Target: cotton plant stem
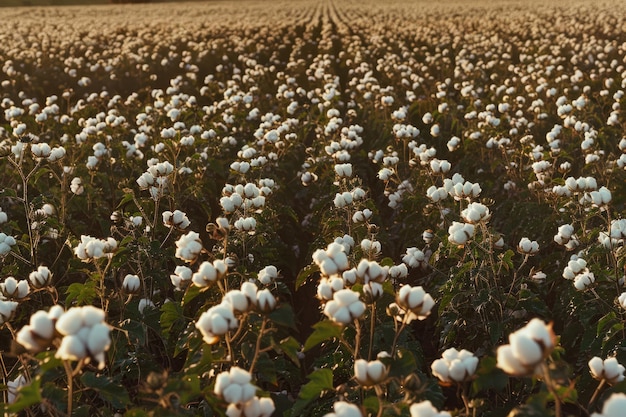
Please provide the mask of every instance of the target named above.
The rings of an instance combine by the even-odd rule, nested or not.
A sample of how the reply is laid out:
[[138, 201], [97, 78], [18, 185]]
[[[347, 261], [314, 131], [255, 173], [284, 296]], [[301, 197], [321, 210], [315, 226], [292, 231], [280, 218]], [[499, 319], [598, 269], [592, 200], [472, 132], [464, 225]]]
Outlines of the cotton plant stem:
[[590, 409], [591, 407], [594, 403], [605, 384], [606, 382], [605, 378], [604, 380], [603, 378], [598, 385], [592, 396], [589, 401], [588, 406], [587, 404], [587, 409]]
[[555, 417], [562, 417], [561, 408], [561, 402], [555, 389], [554, 384], [551, 378], [548, 365], [544, 362], [542, 365], [545, 382], [549, 392], [551, 393], [554, 399], [555, 405]]
[[468, 417], [470, 416], [470, 408], [469, 399], [467, 393], [467, 384], [466, 382], [462, 382], [458, 384], [460, 395], [464, 404], [465, 408], [465, 415]]
[[370, 318], [370, 331], [369, 336], [368, 357], [368, 361], [371, 361], [373, 345], [373, 339], [375, 327], [376, 317], [376, 302], [372, 303], [372, 310]]
[[73, 372], [69, 361], [65, 360], [63, 362], [65, 369], [67, 377], [68, 382], [68, 389], [67, 410], [67, 415], [71, 417], [73, 405]]
[[264, 317], [257, 338], [254, 355], [253, 360], [250, 366], [249, 372], [251, 375], [254, 371], [255, 366], [257, 362], [260, 351], [261, 343], [263, 335], [264, 335], [267, 321], [267, 317]]

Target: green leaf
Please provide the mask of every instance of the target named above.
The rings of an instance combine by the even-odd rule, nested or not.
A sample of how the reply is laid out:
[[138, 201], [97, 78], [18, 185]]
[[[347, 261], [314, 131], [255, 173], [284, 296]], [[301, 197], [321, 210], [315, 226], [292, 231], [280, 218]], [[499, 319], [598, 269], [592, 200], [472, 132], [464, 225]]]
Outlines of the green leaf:
[[397, 356], [391, 363], [389, 371], [389, 377], [403, 377], [413, 372], [417, 367], [415, 357], [411, 351], [407, 349], [398, 349]]
[[201, 288], [195, 285], [189, 285], [187, 289], [186, 290], [181, 303], [183, 306], [189, 303], [200, 294], [201, 290]]
[[143, 323], [131, 319], [127, 319], [120, 324], [120, 328], [126, 331], [130, 344], [141, 346], [145, 345], [146, 339], [146, 329]]
[[329, 320], [325, 320], [317, 323], [313, 325], [314, 331], [307, 339], [304, 346], [304, 351], [307, 351], [314, 347], [323, 342], [331, 339], [340, 337], [344, 328], [340, 326]]
[[134, 200], [134, 195], [131, 190], [127, 193], [126, 193], [116, 208], [119, 209], [124, 207], [125, 205]]
[[185, 318], [184, 318], [182, 306], [176, 302], [169, 302], [162, 305], [161, 309], [160, 324], [164, 337], [167, 338], [172, 331], [176, 331], [180, 332], [184, 329], [186, 322]]
[[514, 265], [512, 259], [515, 254], [514, 250], [508, 249], [506, 252], [500, 255], [501, 260], [502, 264], [505, 268], [508, 271], [513, 269]]
[[476, 378], [473, 382], [471, 388], [472, 396], [480, 392], [492, 389], [498, 391], [505, 389], [508, 383], [508, 376], [496, 366], [497, 362], [496, 358], [491, 356], [485, 357], [480, 361], [476, 374]]
[[269, 314], [269, 318], [276, 324], [285, 327], [296, 329], [295, 316], [291, 306], [285, 303], [273, 311]]
[[315, 264], [311, 264], [302, 269], [302, 270], [298, 275], [295, 284], [295, 290], [297, 291], [299, 288], [301, 286], [308, 280], [310, 276], [317, 272], [319, 272], [319, 267]]
[[287, 355], [296, 366], [300, 367], [300, 360], [298, 356], [298, 353], [300, 349], [300, 344], [294, 337], [290, 336], [280, 341], [278, 345], [279, 349]]
[[66, 291], [67, 296], [65, 302], [67, 306], [71, 306], [74, 302], [77, 305], [87, 305], [91, 304], [97, 295], [96, 288], [96, 280], [89, 279], [85, 284], [78, 283], [74, 283], [70, 285]]
[[614, 321], [616, 321], [616, 315], [614, 311], [611, 311], [600, 319], [597, 324], [596, 331], [596, 335], [599, 337], [604, 335], [609, 327], [613, 324]]
[[97, 392], [100, 398], [111, 404], [113, 408], [123, 408], [129, 404], [130, 404], [130, 399], [128, 393], [124, 387], [110, 378], [104, 375], [97, 375], [92, 372], [85, 372], [81, 377], [81, 381], [84, 386], [92, 389]]
[[313, 372], [308, 376], [309, 382], [303, 386], [295, 403], [291, 415], [295, 416], [302, 415], [302, 411], [308, 404], [317, 399], [318, 399], [325, 390], [334, 390], [333, 381], [333, 375], [332, 370], [323, 368], [324, 369], [319, 369]]

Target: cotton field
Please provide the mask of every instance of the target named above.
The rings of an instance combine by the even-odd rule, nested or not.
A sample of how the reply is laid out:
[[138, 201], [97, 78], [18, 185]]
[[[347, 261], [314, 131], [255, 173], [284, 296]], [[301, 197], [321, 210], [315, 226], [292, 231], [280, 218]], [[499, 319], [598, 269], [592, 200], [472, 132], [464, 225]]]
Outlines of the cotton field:
[[0, 173], [0, 320], [1, 410], [5, 415], [98, 416], [432, 416], [622, 416], [626, 400], [626, 134], [621, 106], [626, 104], [626, 16], [616, 2], [557, 1], [395, 2], [314, 1], [267, 2], [242, 1], [0, 9]]

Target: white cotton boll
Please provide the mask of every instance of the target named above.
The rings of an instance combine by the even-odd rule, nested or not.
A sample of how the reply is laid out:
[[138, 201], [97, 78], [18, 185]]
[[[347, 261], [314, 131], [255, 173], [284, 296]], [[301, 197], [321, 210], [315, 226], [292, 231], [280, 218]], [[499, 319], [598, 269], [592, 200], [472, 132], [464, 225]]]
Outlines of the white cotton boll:
[[277, 303], [276, 299], [269, 289], [266, 288], [257, 292], [257, 301], [256, 299], [257, 308], [262, 312], [267, 313], [273, 311], [275, 308]]
[[78, 307], [72, 307], [63, 314], [57, 321], [55, 326], [57, 331], [63, 335], [71, 335], [75, 334], [82, 328], [83, 324], [83, 318], [81, 309]]
[[33, 314], [30, 319], [30, 330], [35, 333], [39, 337], [48, 340], [52, 338], [54, 334], [54, 324], [47, 312], [40, 310]]
[[267, 285], [271, 284], [278, 276], [278, 271], [276, 267], [272, 265], [269, 265], [262, 269], [258, 274], [258, 279], [262, 284]]
[[242, 402], [243, 396], [243, 386], [236, 384], [231, 384], [223, 390], [222, 395], [224, 399], [227, 403], [234, 404]]
[[604, 206], [611, 202], [612, 197], [611, 193], [607, 188], [603, 186], [599, 190], [590, 192], [591, 199], [593, 204], [597, 206]]
[[509, 338], [511, 349], [516, 358], [525, 366], [531, 366], [541, 361], [543, 357], [543, 353], [541, 347], [529, 336], [523, 333], [516, 332], [511, 334]]
[[94, 355], [107, 351], [109, 349], [111, 342], [109, 335], [110, 329], [106, 324], [102, 323], [98, 323], [90, 328], [87, 339], [87, 347], [90, 353]]
[[433, 375], [443, 382], [450, 382], [449, 369], [447, 361], [443, 359], [436, 359], [431, 365], [431, 370]]
[[65, 360], [80, 360], [86, 357], [87, 353], [85, 344], [81, 341], [79, 337], [74, 335], [68, 335], [63, 337], [61, 344], [57, 350], [55, 357]]
[[523, 376], [529, 373], [529, 371], [514, 354], [511, 345], [504, 345], [497, 348], [497, 366], [501, 369], [508, 374], [515, 376]]
[[138, 310], [140, 314], [144, 314], [145, 309], [148, 308], [152, 309], [156, 308], [156, 306], [153, 301], [147, 298], [143, 298], [139, 300], [138, 306]]
[[396, 279], [404, 278], [408, 276], [408, 269], [406, 264], [403, 263], [398, 265], [394, 265], [389, 268], [389, 272], [388, 274], [391, 278]]
[[434, 407], [430, 401], [426, 400], [419, 403], [415, 403], [411, 405], [409, 409], [410, 413], [410, 417], [451, 417], [450, 413], [444, 411], [440, 412]]
[[626, 292], [623, 292], [618, 298], [618, 302], [620, 306], [622, 309], [626, 310]]
[[369, 361], [369, 362], [363, 359], [356, 359], [354, 366], [354, 370], [355, 378], [359, 384], [365, 387], [370, 387], [381, 383], [386, 377], [387, 373], [387, 369], [383, 363], [379, 360]]
[[[322, 278], [319, 283], [317, 289], [317, 298], [323, 301], [331, 300], [334, 293], [344, 288], [344, 279], [336, 276], [328, 278]], [[356, 281], [356, 275], [355, 278]]]
[[536, 241], [532, 241], [531, 242], [529, 238], [523, 237], [518, 244], [517, 248], [519, 253], [526, 255], [535, 255], [539, 250], [539, 246], [537, 242]]
[[124, 278], [122, 285], [122, 289], [129, 294], [134, 294], [138, 292], [140, 288], [141, 282], [139, 276], [131, 274], [127, 274]]
[[626, 409], [626, 394], [622, 393], [613, 393], [605, 402], [601, 414], [597, 413], [593, 413], [590, 417], [623, 417], [624, 410]]
[[223, 298], [222, 302], [230, 304], [234, 312], [239, 313], [243, 313], [247, 311], [250, 304], [248, 299], [244, 293], [240, 290], [236, 289], [228, 292]]
[[577, 275], [574, 279], [574, 285], [577, 290], [582, 291], [586, 290], [590, 286], [595, 282], [595, 277], [593, 273], [587, 271]]

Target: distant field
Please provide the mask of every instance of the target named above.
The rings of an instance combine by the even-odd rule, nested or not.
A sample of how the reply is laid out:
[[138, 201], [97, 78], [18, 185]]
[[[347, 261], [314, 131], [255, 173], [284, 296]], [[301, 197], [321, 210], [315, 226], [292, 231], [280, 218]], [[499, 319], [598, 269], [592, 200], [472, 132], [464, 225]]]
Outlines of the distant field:
[[[76, 5], [86, 5], [111, 4], [111, 0], [0, 0], [0, 7], [9, 7], [32, 6], [53, 6]], [[152, 0], [151, 3], [159, 3], [168, 2], [167, 0]], [[178, 0], [169, 0], [169, 2], [175, 2]], [[190, 0], [193, 1], [202, 1], [200, 0]]]

